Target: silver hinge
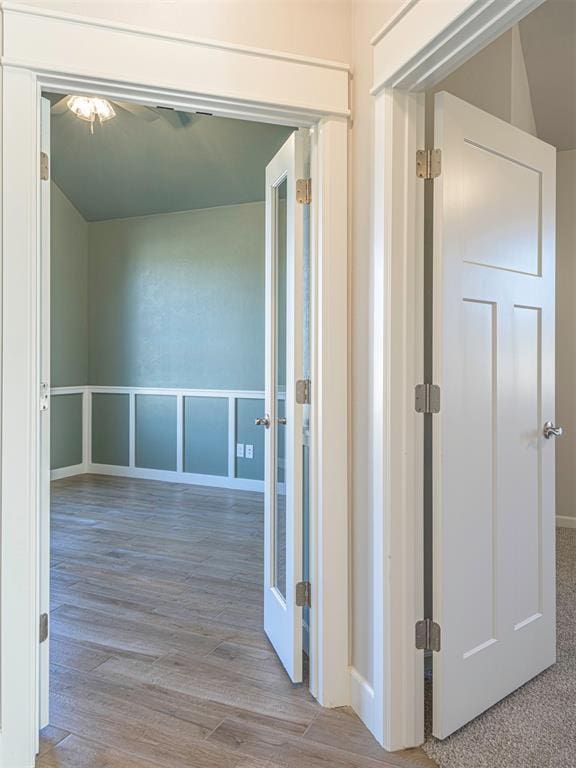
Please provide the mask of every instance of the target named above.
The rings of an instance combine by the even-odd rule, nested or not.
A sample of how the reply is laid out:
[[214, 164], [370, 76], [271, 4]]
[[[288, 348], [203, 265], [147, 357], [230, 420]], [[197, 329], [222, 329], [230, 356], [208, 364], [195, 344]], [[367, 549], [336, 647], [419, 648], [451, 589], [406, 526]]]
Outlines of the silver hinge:
[[311, 381], [308, 379], [301, 379], [296, 382], [296, 402], [299, 404], [310, 404], [311, 400]]
[[440, 412], [440, 387], [429, 383], [416, 385], [415, 390], [415, 409], [417, 413], [434, 414]]
[[40, 156], [40, 174], [41, 180], [49, 180], [49, 157], [47, 153], [41, 151]]
[[439, 624], [428, 618], [417, 622], [415, 626], [415, 639], [416, 649], [421, 650], [437, 652], [441, 651], [441, 629]]
[[296, 583], [296, 604], [298, 607], [311, 606], [311, 586], [310, 582], [306, 581]]
[[40, 411], [47, 411], [49, 407], [50, 391], [49, 385], [45, 382], [42, 382], [40, 386]]
[[305, 179], [297, 179], [296, 184], [296, 199], [297, 203], [306, 204], [310, 204], [312, 199], [311, 178]]
[[417, 177], [427, 180], [437, 178], [441, 173], [441, 149], [429, 149], [427, 150], [417, 150], [416, 157], [416, 169]]
[[45, 642], [48, 638], [49, 630], [49, 619], [47, 613], [43, 613], [40, 617], [39, 626], [39, 642], [41, 643]]

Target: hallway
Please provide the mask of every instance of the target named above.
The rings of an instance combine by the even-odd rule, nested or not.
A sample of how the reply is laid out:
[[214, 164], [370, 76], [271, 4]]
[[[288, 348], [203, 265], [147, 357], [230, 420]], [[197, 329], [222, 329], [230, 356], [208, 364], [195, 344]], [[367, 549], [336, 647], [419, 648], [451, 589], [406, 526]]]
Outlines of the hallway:
[[383, 768], [387, 766], [434, 766], [419, 750], [390, 754], [381, 749], [350, 709], [322, 710], [303, 686], [292, 686], [262, 631], [262, 498], [260, 494], [101, 476], [85, 475], [52, 482], [51, 724], [43, 733], [37, 768], [293, 768]]

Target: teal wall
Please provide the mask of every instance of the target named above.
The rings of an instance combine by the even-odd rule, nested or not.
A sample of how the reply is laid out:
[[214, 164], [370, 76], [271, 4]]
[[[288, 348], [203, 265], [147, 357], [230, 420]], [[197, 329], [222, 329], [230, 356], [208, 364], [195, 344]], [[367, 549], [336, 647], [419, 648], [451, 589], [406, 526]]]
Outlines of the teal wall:
[[236, 458], [236, 471], [239, 476], [251, 479], [264, 479], [264, 431], [262, 427], [255, 426], [255, 419], [265, 414], [264, 400], [247, 398], [237, 400], [236, 426], [237, 434], [237, 442], [254, 445], [254, 456], [252, 460], [244, 458]]
[[125, 394], [94, 393], [92, 397], [92, 458], [94, 463], [124, 466], [129, 466], [129, 396]]
[[262, 202], [189, 212], [93, 223], [89, 225], [90, 344], [89, 375], [91, 384], [134, 386], [242, 389], [264, 389], [264, 207]]
[[[81, 386], [88, 383], [88, 224], [56, 185], [51, 183], [51, 386]], [[57, 396], [52, 400], [51, 431], [51, 468], [55, 469], [80, 463], [82, 459], [82, 411], [80, 395]]]
[[51, 398], [51, 431], [50, 435], [51, 447], [51, 468], [54, 469], [76, 465], [82, 463], [82, 395], [76, 394], [69, 394]]
[[146, 395], [137, 395], [135, 399], [136, 417], [136, 431], [135, 462], [137, 467], [164, 470], [177, 470], [176, 454], [177, 407], [176, 398], [172, 396]]
[[88, 224], [56, 185], [52, 183], [51, 188], [51, 386], [79, 386], [88, 384]]
[[228, 472], [228, 400], [221, 398], [189, 398], [184, 399], [184, 416], [185, 420], [184, 437], [184, 471], [195, 473], [226, 476]]
[[[52, 386], [92, 385], [205, 389], [263, 390], [264, 383], [264, 204], [258, 203], [87, 224], [54, 184], [52, 223]], [[209, 398], [200, 400], [185, 398], [184, 471], [227, 476], [228, 400]], [[140, 396], [136, 398], [136, 467], [176, 470], [176, 397]], [[92, 400], [93, 458], [96, 463], [127, 465], [129, 461], [128, 430], [129, 403], [126, 395], [96, 394]], [[263, 404], [243, 398], [237, 410], [238, 441], [254, 444], [254, 459], [237, 459], [237, 477], [263, 480], [263, 433], [252, 425]], [[58, 395], [58, 408], [53, 410], [53, 443], [65, 440], [66, 446], [53, 445], [53, 469], [72, 448], [69, 441], [77, 439], [76, 412], [68, 399]], [[73, 452], [81, 451], [81, 437]]]

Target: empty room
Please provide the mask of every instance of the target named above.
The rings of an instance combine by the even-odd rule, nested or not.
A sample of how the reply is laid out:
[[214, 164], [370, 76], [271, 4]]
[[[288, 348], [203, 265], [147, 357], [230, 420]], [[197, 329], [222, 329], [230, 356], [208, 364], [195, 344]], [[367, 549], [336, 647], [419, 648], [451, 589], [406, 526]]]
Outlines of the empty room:
[[[43, 439], [50, 473], [44, 517], [43, 583], [49, 639], [44, 639], [41, 698], [45, 726], [41, 733], [39, 767], [107, 764], [115, 766], [252, 765], [300, 765], [310, 759], [351, 760], [387, 755], [351, 710], [322, 710], [311, 693], [310, 606], [290, 588], [297, 576], [306, 585], [308, 570], [310, 408], [298, 392], [299, 412], [287, 406], [287, 381], [296, 375], [305, 382], [310, 360], [310, 283], [308, 202], [293, 178], [297, 166], [306, 171], [307, 131], [84, 96], [49, 94], [43, 106], [49, 120], [50, 281], [44, 302], [44, 358], [50, 361]], [[427, 764], [422, 754], [398, 756], [402, 765]], [[297, 610], [300, 623], [293, 626], [285, 615]]]

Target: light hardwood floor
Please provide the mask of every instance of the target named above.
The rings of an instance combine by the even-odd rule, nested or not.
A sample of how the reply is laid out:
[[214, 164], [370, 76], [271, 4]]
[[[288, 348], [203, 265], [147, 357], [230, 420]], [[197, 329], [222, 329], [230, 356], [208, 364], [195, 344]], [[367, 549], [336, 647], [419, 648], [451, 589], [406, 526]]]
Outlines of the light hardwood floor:
[[386, 766], [434, 766], [419, 750], [390, 754], [381, 749], [350, 709], [328, 710], [320, 708], [304, 686], [291, 685], [262, 631], [262, 497], [258, 494], [127, 479], [85, 475], [52, 483], [51, 725], [43, 731], [37, 768], [382, 768]]

